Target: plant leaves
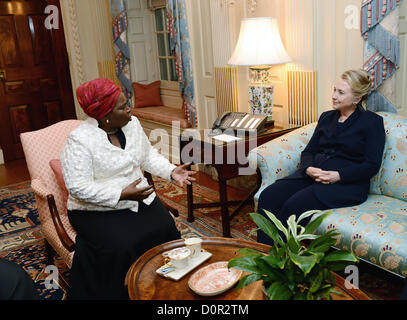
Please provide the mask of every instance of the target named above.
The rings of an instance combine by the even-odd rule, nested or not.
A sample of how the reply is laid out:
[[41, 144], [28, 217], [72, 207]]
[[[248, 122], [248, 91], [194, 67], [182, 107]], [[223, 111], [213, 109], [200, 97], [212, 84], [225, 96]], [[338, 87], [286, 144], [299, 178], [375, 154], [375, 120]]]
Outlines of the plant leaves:
[[322, 223], [326, 218], [332, 214], [332, 211], [327, 211], [316, 218], [315, 220], [311, 221], [310, 222], [305, 228], [304, 233], [306, 234], [310, 234], [314, 233], [317, 229]]
[[344, 250], [337, 250], [326, 255], [323, 260], [325, 262], [347, 261], [352, 262], [357, 262], [359, 261], [357, 257], [352, 253], [348, 251]]
[[323, 212], [320, 210], [310, 210], [305, 212], [300, 215], [297, 221], [297, 225], [298, 224], [304, 219], [317, 213]]
[[260, 270], [261, 270], [262, 274], [266, 275], [270, 278], [272, 282], [277, 281], [284, 281], [286, 280], [283, 273], [280, 269], [274, 268], [274, 269], [267, 263], [262, 259], [265, 257], [255, 257], [254, 260]]
[[313, 293], [317, 292], [320, 288], [322, 283], [323, 278], [323, 274], [321, 271], [313, 280], [309, 289], [309, 291]]
[[236, 290], [238, 290], [251, 284], [262, 279], [262, 275], [260, 274], [250, 274], [245, 276], [239, 281], [239, 282], [237, 286], [236, 285]]
[[312, 292], [308, 291], [306, 295], [306, 299], [309, 300], [315, 300], [314, 295], [313, 296]]
[[306, 294], [299, 292], [294, 296], [294, 300], [306, 300]]
[[297, 236], [297, 225], [296, 220], [295, 222], [296, 217], [295, 215], [291, 215], [287, 221], [287, 224], [289, 228], [290, 232], [295, 239]]
[[341, 262], [334, 262], [328, 265], [328, 266], [331, 271], [338, 272], [343, 272], [346, 267], [351, 264], [353, 263], [349, 262], [343, 262], [339, 261]]
[[267, 294], [269, 299], [272, 300], [287, 300], [291, 298], [293, 294], [289, 289], [288, 286], [280, 282], [273, 282], [269, 288], [267, 290]]
[[318, 235], [318, 237], [310, 242], [308, 246], [308, 250], [310, 251], [317, 252], [325, 252], [329, 250], [336, 243], [336, 239], [333, 237], [340, 235], [340, 233], [339, 233], [334, 230], [331, 230], [321, 235]]
[[264, 254], [259, 251], [253, 249], [247, 248], [242, 248], [237, 251], [237, 252], [246, 257], [252, 257], [263, 256]]
[[283, 242], [277, 230], [271, 222], [266, 218], [260, 214], [256, 213], [250, 213], [250, 215], [252, 219], [261, 230], [267, 235], [275, 242], [282, 244], [283, 244]]
[[324, 258], [325, 254], [321, 252], [313, 252], [307, 251], [310, 253], [315, 256], [316, 256], [317, 259], [316, 263], [320, 263], [320, 261]]
[[283, 269], [287, 260], [287, 256], [285, 259], [278, 259], [274, 256], [268, 255], [270, 256], [265, 256], [260, 258], [263, 260], [269, 265], [273, 268]]
[[297, 241], [309, 240], [313, 240], [317, 238], [318, 236], [319, 235], [311, 234], [301, 234], [296, 237]]
[[308, 274], [316, 264], [317, 258], [315, 255], [305, 256], [298, 255], [290, 251], [289, 250], [289, 255], [292, 262], [294, 263], [303, 271], [304, 275]]
[[238, 257], [240, 258], [235, 258], [230, 260], [228, 264], [228, 268], [234, 268], [239, 269], [243, 271], [254, 273], [262, 274], [262, 271], [250, 257]]
[[332, 300], [331, 294], [333, 289], [333, 287], [328, 287], [330, 288], [326, 288], [322, 289], [315, 293], [316, 298], [317, 297], [324, 298], [330, 300]]
[[287, 239], [288, 239], [288, 230], [284, 227], [282, 223], [275, 215], [270, 212], [266, 210], [263, 211], [266, 213], [266, 214], [278, 229], [283, 232]]
[[300, 243], [294, 238], [295, 237], [290, 236], [287, 243], [288, 247], [291, 251], [292, 252], [298, 254], [299, 251], [301, 247]]

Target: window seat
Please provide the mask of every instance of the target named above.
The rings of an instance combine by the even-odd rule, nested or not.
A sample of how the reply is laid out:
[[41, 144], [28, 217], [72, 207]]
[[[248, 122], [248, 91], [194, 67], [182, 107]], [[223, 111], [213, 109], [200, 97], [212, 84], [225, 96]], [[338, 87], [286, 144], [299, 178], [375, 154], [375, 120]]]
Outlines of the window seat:
[[149, 120], [164, 124], [171, 125], [173, 121], [179, 121], [181, 129], [189, 128], [191, 126], [188, 122], [182, 109], [172, 107], [164, 106], [150, 106], [152, 107], [134, 108], [133, 107], [132, 114], [140, 120]]

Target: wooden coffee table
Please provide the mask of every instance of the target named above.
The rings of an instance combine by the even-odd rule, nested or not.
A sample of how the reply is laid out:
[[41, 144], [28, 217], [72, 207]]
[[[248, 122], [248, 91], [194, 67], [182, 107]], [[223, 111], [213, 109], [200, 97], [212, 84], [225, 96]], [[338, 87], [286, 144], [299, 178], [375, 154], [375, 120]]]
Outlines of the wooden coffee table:
[[[160, 245], [150, 250], [144, 254], [131, 266], [126, 277], [126, 282], [128, 286], [129, 297], [133, 300], [196, 300], [207, 299], [220, 300], [262, 300], [266, 299], [262, 291], [262, 282], [256, 282], [242, 289], [237, 291], [233, 288], [223, 294], [213, 297], [202, 297], [194, 293], [188, 286], [188, 281], [193, 273], [203, 267], [215, 262], [222, 261], [226, 261], [239, 256], [237, 250], [241, 248], [250, 248], [267, 253], [270, 247], [256, 242], [237, 239], [225, 238], [203, 238], [202, 248], [212, 253], [212, 257], [178, 281], [174, 281], [163, 277], [157, 274], [156, 270], [165, 263], [161, 254], [166, 251], [179, 247], [184, 246], [183, 240], [177, 240]], [[333, 299], [338, 300], [371, 300], [367, 295], [360, 290], [356, 289], [347, 290], [345, 286], [345, 280], [341, 277], [334, 273], [336, 280], [337, 286], [336, 290], [342, 293], [342, 296], [336, 295], [332, 295]]]

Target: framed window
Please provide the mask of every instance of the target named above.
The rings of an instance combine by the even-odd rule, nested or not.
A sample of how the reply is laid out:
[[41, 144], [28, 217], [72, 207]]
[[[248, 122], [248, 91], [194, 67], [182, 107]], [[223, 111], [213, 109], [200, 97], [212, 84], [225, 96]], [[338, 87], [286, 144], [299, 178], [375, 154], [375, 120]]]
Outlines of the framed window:
[[176, 70], [176, 56], [171, 55], [170, 48], [170, 38], [168, 30], [167, 32], [166, 19], [166, 7], [161, 7], [154, 10], [155, 26], [155, 31], [157, 42], [158, 53], [158, 57], [160, 72], [160, 79], [168, 81], [178, 81]]

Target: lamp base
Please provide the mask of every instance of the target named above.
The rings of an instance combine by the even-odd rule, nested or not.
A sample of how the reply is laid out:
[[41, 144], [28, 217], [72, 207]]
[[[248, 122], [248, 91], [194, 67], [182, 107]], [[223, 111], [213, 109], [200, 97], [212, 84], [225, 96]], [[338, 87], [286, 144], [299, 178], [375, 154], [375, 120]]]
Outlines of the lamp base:
[[271, 120], [273, 110], [274, 90], [274, 85], [249, 85], [249, 102], [252, 114], [256, 115], [267, 115], [269, 120]]
[[249, 97], [250, 107], [253, 114], [263, 115], [267, 115], [269, 120], [271, 120], [272, 113], [273, 109], [274, 91], [274, 86], [270, 81], [269, 70], [271, 66], [267, 65], [259, 65], [250, 67], [251, 77], [251, 82], [249, 85]]

